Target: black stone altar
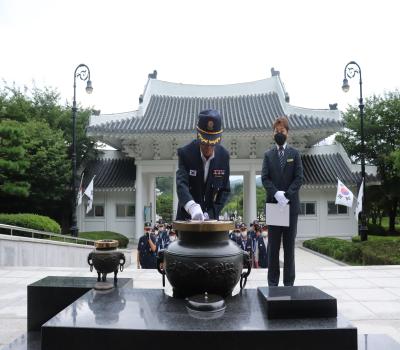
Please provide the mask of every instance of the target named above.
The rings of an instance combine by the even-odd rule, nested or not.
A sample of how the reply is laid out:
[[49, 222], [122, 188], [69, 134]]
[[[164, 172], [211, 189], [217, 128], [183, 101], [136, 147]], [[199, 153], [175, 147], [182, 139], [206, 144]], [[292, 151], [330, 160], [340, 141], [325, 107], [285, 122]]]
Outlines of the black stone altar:
[[[129, 350], [133, 348], [150, 350], [157, 349], [168, 344], [175, 350], [189, 350], [238, 349], [251, 348], [252, 350], [270, 348], [274, 349], [321, 350], [357, 350], [357, 329], [340, 316], [336, 318], [278, 319], [269, 320], [266, 316], [265, 305], [257, 290], [249, 288], [236, 296], [225, 298], [226, 308], [219, 318], [205, 319], [191, 315], [186, 306], [185, 300], [172, 298], [164, 294], [164, 290], [146, 289], [130, 289], [124, 288], [117, 294], [107, 293], [101, 294], [92, 290], [81, 297], [42, 326], [42, 350], [62, 350], [95, 348], [96, 350], [109, 349]], [[115, 309], [110, 314], [96, 311], [100, 310], [115, 304]], [[124, 298], [124, 307], [121, 308], [120, 298]], [[75, 317], [71, 316], [75, 311]]]
[[[395, 341], [390, 337], [386, 335], [380, 334], [362, 334], [358, 336], [358, 350], [400, 350], [400, 344]], [[9, 344], [5, 346], [0, 348], [0, 350], [41, 350], [41, 345], [40, 332], [36, 331], [34, 332], [30, 332], [19, 337]]]
[[337, 302], [335, 298], [320, 290], [312, 286], [296, 286], [292, 287], [259, 287], [258, 291], [264, 301], [265, 306], [268, 319], [287, 318], [310, 318], [333, 317], [337, 317]]
[[[28, 331], [38, 331], [43, 324], [84, 294], [91, 290], [97, 282], [97, 278], [91, 277], [71, 277], [49, 276], [27, 286], [27, 327]], [[117, 287], [132, 287], [132, 278], [120, 278], [117, 282]]]

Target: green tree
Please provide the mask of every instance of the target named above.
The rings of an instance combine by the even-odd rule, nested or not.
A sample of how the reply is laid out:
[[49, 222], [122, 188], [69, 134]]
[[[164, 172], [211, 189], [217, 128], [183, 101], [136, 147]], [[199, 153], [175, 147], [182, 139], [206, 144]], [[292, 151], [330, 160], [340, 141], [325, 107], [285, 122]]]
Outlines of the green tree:
[[[50, 88], [26, 90], [22, 92], [14, 86], [0, 87], [0, 128], [1, 158], [0, 168], [2, 175], [9, 174], [2, 169], [14, 169], [14, 173], [7, 176], [22, 186], [23, 191], [14, 190], [8, 185], [9, 190], [0, 189], [0, 212], [22, 212], [27, 211], [52, 217], [62, 224], [65, 232], [69, 226], [69, 218], [71, 214], [71, 163], [72, 125], [71, 110], [70, 106], [61, 104], [58, 92]], [[94, 140], [86, 136], [85, 131], [92, 110], [80, 108], [77, 114], [77, 167], [84, 161], [96, 156], [95, 144]], [[12, 122], [13, 129], [4, 129], [6, 120]], [[5, 184], [3, 175], [0, 179], [0, 185]], [[21, 195], [26, 195], [25, 199], [21, 200]], [[10, 145], [15, 148], [10, 150]], [[22, 158], [26, 163], [21, 163]]]
[[24, 133], [19, 122], [3, 118], [0, 121], [0, 196], [5, 195], [19, 197], [27, 197], [29, 194], [29, 190], [30, 186], [29, 182], [24, 180], [26, 176], [26, 171], [29, 166], [29, 162], [26, 158], [26, 152], [24, 146]]
[[[395, 165], [395, 158], [391, 155], [400, 148], [400, 93], [396, 91], [388, 93], [383, 96], [374, 96], [366, 100], [365, 104], [364, 123], [365, 147], [365, 158], [367, 164], [376, 165], [381, 181], [381, 195], [385, 200], [383, 204], [385, 210], [389, 217], [389, 232], [395, 232], [395, 220], [398, 208], [400, 196], [400, 177]], [[361, 153], [360, 130], [360, 120], [358, 106], [350, 106], [343, 115], [346, 128], [335, 138], [343, 145], [346, 150], [356, 161], [360, 160]], [[366, 200], [369, 201], [367, 187]]]
[[265, 217], [265, 208], [266, 196], [266, 192], [263, 186], [257, 186], [256, 190], [257, 204], [257, 212], [258, 220], [264, 221]]
[[157, 205], [156, 203], [157, 214], [161, 216], [162, 217], [164, 221], [171, 222], [172, 220], [173, 204], [173, 200], [172, 193], [163, 193], [157, 197]]
[[172, 184], [173, 178], [171, 177], [157, 177], [156, 180], [156, 187], [163, 193], [165, 193], [172, 194], [173, 186], [173, 182]]
[[52, 129], [46, 121], [31, 121], [24, 124], [26, 139], [25, 147], [30, 165], [29, 168], [29, 173], [35, 175], [30, 177], [30, 193], [29, 200], [41, 212], [46, 211], [46, 207], [50, 207], [68, 198], [67, 188], [71, 178], [71, 166], [68, 157], [68, 147], [63, 138], [62, 130]]

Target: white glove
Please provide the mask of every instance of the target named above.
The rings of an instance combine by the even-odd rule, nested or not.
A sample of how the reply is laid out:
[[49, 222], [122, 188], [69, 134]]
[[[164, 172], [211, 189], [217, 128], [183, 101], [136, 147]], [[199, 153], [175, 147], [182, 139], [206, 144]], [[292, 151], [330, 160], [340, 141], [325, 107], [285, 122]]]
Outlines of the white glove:
[[289, 202], [287, 198], [285, 197], [284, 192], [285, 191], [277, 191], [274, 196], [280, 206], [284, 206]]
[[207, 212], [204, 212], [203, 214], [204, 216], [204, 220], [209, 220], [209, 216]]
[[196, 203], [193, 203], [188, 209], [190, 215], [192, 220], [204, 221], [204, 217], [203, 212], [200, 205]]

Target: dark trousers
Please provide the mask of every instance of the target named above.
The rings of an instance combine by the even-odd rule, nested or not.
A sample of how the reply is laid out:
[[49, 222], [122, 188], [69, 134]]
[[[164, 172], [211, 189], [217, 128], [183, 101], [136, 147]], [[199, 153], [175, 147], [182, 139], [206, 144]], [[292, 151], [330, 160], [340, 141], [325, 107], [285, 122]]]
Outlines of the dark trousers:
[[285, 286], [293, 286], [295, 278], [295, 258], [294, 254], [295, 244], [295, 240], [297, 232], [297, 223], [298, 215], [290, 215], [289, 227], [275, 226], [269, 226], [268, 243], [268, 286], [278, 286], [280, 274], [279, 259], [279, 254], [281, 243], [281, 239], [283, 239], [284, 260], [283, 281]]

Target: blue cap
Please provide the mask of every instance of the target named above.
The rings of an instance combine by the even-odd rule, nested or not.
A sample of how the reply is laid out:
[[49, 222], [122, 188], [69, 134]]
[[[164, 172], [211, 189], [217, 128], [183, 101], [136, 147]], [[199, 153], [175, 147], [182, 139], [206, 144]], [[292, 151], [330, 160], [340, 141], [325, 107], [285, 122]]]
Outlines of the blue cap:
[[200, 112], [199, 114], [197, 126], [198, 138], [202, 144], [203, 143], [214, 145], [215, 144], [220, 143], [223, 130], [222, 129], [222, 119], [220, 113], [216, 110], [212, 109], [208, 109]]

